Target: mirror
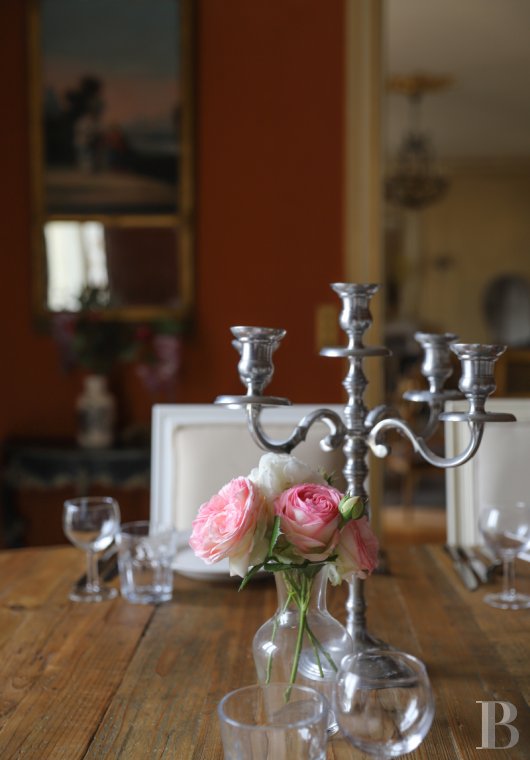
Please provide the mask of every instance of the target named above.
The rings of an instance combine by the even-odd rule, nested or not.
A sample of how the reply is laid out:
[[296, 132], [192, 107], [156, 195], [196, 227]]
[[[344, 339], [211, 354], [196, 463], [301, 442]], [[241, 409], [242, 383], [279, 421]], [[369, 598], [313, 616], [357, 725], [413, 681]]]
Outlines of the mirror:
[[88, 288], [99, 290], [101, 316], [122, 320], [172, 319], [183, 323], [190, 317], [193, 299], [192, 52], [192, 0], [30, 0], [30, 65], [31, 155], [33, 198], [34, 305], [38, 316], [81, 309], [81, 295]]
[[[416, 344], [410, 337], [417, 330], [457, 333], [462, 341], [493, 343], [500, 339], [520, 348], [530, 346], [530, 227], [530, 107], [525, 73], [530, 62], [527, 30], [530, 23], [530, 5], [513, 0], [469, 1], [450, 0], [428, 4], [418, 0], [385, 0], [386, 78], [420, 73], [446, 84], [424, 90], [419, 113], [414, 114], [414, 129], [429, 138], [435, 167], [447, 180], [447, 189], [439, 197], [417, 209], [386, 200], [385, 256], [388, 345], [401, 356], [401, 369], [415, 356]], [[409, 103], [402, 90], [386, 90], [384, 124], [387, 176], [393, 169], [403, 137], [412, 129]]]

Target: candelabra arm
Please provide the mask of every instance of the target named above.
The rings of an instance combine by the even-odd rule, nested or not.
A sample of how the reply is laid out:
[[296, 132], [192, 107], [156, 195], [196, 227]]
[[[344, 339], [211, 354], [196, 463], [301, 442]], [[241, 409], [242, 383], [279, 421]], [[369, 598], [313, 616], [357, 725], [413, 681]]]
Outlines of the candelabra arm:
[[289, 453], [300, 443], [305, 440], [312, 425], [319, 420], [325, 423], [329, 430], [329, 434], [320, 441], [321, 450], [328, 451], [336, 449], [343, 443], [347, 430], [339, 414], [330, 409], [325, 408], [314, 410], [302, 418], [289, 437], [283, 441], [273, 440], [268, 437], [263, 429], [260, 417], [262, 407], [253, 404], [247, 406], [247, 415], [248, 427], [253, 439], [260, 448], [274, 453]]
[[[373, 408], [366, 416], [365, 423], [365, 429], [369, 432], [383, 419], [390, 419], [404, 421], [397, 409], [389, 405], [383, 404]], [[434, 434], [440, 423], [439, 415], [443, 410], [443, 404], [436, 401], [429, 402], [429, 419], [420, 433], [415, 434], [426, 440], [427, 440]]]
[[399, 418], [400, 416], [398, 410], [386, 404], [381, 404], [369, 411], [366, 415], [364, 423], [364, 427], [368, 432], [380, 421], [387, 418]]
[[429, 404], [429, 417], [427, 422], [421, 433], [421, 437], [426, 440], [430, 438], [435, 433], [438, 428], [440, 423], [440, 419], [439, 415], [444, 411], [444, 402], [434, 399]]
[[431, 450], [422, 437], [415, 434], [403, 420], [392, 418], [380, 420], [373, 428], [368, 435], [367, 443], [374, 454], [382, 459], [390, 453], [390, 447], [379, 440], [383, 431], [390, 428], [397, 430], [410, 440], [414, 450], [418, 453], [429, 463], [438, 468], [446, 468], [458, 466], [468, 461], [476, 452], [482, 439], [484, 424], [472, 422], [468, 424], [471, 435], [470, 441], [464, 451], [454, 457], [448, 458], [442, 457]]

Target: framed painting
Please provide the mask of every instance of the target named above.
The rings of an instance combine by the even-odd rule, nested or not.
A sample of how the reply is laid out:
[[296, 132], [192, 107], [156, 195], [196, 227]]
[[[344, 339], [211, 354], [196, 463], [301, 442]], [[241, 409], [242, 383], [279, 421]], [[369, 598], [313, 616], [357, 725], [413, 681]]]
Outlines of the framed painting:
[[88, 287], [105, 292], [106, 311], [114, 317], [132, 318], [165, 315], [187, 318], [192, 304], [193, 128], [193, 26], [192, 0], [29, 0], [30, 98], [36, 306], [41, 313], [76, 309], [80, 293]]

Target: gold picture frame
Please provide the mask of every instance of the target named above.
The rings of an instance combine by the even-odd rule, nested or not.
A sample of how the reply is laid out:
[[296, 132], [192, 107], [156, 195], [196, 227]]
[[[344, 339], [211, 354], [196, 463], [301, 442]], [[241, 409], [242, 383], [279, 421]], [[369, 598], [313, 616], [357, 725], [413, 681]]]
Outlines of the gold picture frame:
[[90, 0], [28, 0], [30, 146], [32, 203], [33, 299], [36, 316], [43, 318], [59, 311], [77, 311], [82, 301], [72, 287], [105, 291], [99, 307], [103, 318], [133, 321], [171, 319], [185, 324], [190, 320], [193, 304], [194, 191], [193, 88], [194, 25], [192, 0]]

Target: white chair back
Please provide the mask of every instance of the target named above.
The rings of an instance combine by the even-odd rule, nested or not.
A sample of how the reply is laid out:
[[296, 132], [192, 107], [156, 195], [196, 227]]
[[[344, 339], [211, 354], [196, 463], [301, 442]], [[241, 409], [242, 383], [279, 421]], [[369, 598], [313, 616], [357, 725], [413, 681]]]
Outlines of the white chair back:
[[[152, 421], [151, 483], [151, 519], [156, 522], [172, 522], [178, 530], [188, 530], [200, 506], [233, 477], [248, 475], [264, 452], [252, 439], [247, 427], [246, 416], [242, 410], [230, 410], [210, 404], [162, 404], [153, 406]], [[345, 459], [342, 451], [322, 452], [318, 443], [329, 431], [324, 423], [318, 422], [310, 430], [308, 437], [291, 453], [316, 469], [322, 468], [327, 474], [334, 474], [333, 484], [342, 491], [346, 487], [342, 471]], [[267, 434], [277, 440], [285, 440], [301, 418], [315, 409], [317, 405], [293, 405], [263, 411], [263, 426]], [[336, 405], [325, 405], [340, 413], [344, 408]]]
[[[475, 456], [464, 465], [446, 470], [447, 502], [447, 539], [449, 544], [477, 545], [483, 543], [478, 528], [478, 516], [482, 505], [499, 498], [530, 500], [530, 398], [491, 398], [486, 405], [487, 410], [494, 412], [512, 412], [518, 420], [512, 423], [490, 423], [486, 424], [481, 444]], [[451, 457], [462, 451], [469, 440], [469, 430], [466, 423], [446, 422], [446, 454]], [[467, 405], [463, 402], [452, 402], [446, 406], [448, 411], [463, 411]]]

